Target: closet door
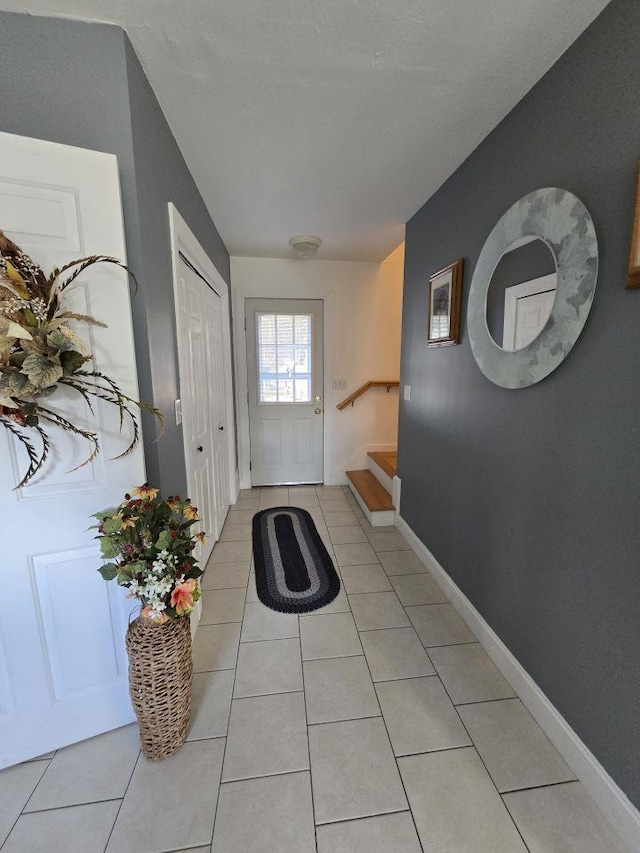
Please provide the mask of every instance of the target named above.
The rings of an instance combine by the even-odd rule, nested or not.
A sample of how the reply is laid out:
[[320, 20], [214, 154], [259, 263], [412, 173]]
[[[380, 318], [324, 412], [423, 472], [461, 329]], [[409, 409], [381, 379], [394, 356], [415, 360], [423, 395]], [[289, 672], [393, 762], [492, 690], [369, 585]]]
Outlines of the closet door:
[[229, 477], [228, 466], [227, 401], [223, 353], [222, 298], [193, 266], [181, 258], [180, 263], [180, 284], [177, 301], [180, 378], [185, 454], [190, 497], [198, 508], [201, 521], [196, 528], [207, 532], [207, 543], [196, 552], [197, 559], [204, 566], [221, 531], [229, 506]]

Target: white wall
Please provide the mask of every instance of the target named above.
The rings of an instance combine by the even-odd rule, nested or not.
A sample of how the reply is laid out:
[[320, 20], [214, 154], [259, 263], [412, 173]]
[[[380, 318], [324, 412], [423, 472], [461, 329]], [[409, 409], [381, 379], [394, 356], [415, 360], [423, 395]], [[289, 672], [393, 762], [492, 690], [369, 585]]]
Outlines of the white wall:
[[[383, 264], [364, 262], [272, 259], [235, 257], [230, 260], [234, 309], [234, 335], [241, 486], [250, 485], [246, 347], [244, 324], [244, 299], [255, 297], [324, 299], [324, 399], [325, 403], [324, 480], [327, 484], [345, 483], [345, 470], [364, 468], [367, 449], [395, 446], [397, 442], [398, 390], [394, 388], [388, 395], [384, 389], [372, 389], [353, 405], [339, 413], [335, 406], [367, 380], [399, 378], [403, 256], [403, 247], [399, 247]], [[347, 390], [333, 390], [333, 379], [347, 379]]]

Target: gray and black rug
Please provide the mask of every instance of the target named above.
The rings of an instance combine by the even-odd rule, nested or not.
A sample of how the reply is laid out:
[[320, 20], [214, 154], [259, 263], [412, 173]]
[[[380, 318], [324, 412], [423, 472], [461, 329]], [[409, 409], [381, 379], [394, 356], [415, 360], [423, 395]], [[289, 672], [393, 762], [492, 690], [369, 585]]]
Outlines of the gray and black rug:
[[253, 544], [257, 593], [261, 602], [275, 611], [291, 613], [309, 612], [324, 606], [333, 600], [340, 592], [340, 581], [330, 557], [311, 516], [305, 509], [287, 506], [267, 509], [257, 513], [253, 519]]

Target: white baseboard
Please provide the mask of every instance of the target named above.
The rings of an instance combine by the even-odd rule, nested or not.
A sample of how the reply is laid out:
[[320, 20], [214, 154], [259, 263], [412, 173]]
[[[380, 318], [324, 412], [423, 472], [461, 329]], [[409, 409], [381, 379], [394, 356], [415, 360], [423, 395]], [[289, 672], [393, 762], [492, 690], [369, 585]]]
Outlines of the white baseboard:
[[395, 511], [394, 524], [396, 524], [400, 518], [401, 496], [401, 478], [396, 474], [393, 479], [392, 484], [392, 501]]
[[402, 517], [398, 514], [396, 526], [467, 624], [552, 743], [631, 850], [640, 850], [640, 813], [606, 771], [510, 651], [480, 614]]

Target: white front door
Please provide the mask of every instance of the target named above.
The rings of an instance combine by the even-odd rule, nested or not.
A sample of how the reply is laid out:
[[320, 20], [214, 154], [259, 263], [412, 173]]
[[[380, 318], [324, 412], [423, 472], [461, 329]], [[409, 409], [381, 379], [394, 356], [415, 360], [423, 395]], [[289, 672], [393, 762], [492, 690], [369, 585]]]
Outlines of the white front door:
[[206, 546], [200, 546], [195, 556], [201, 564], [205, 564], [222, 529], [229, 507], [228, 439], [225, 429], [227, 422], [221, 298], [192, 266], [181, 257], [179, 270], [180, 276], [177, 303], [181, 393], [185, 450], [190, 496], [198, 508], [201, 521], [198, 526], [207, 533]]
[[323, 302], [319, 300], [247, 299], [246, 304], [246, 329], [252, 484], [256, 486], [323, 482]]
[[[2, 551], [0, 563], [0, 768], [122, 725], [134, 720], [128, 690], [124, 638], [132, 604], [114, 582], [107, 584], [96, 571], [103, 562], [89, 527], [91, 514], [120, 502], [126, 492], [146, 479], [141, 445], [123, 459], [112, 459], [126, 447], [127, 436], [119, 433], [117, 412], [105, 403], [92, 419], [83, 401], [57, 391], [48, 405], [99, 434], [102, 452], [92, 463], [72, 473], [68, 471], [86, 457], [86, 447], [75, 437], [51, 427], [53, 449], [45, 468], [27, 486], [13, 490], [26, 466], [22, 448], [0, 427], [0, 516]], [[87, 254], [106, 254], [124, 260], [125, 250], [117, 161], [114, 156], [0, 133], [0, 228], [47, 271]], [[89, 268], [69, 291], [70, 310], [92, 315], [109, 325], [105, 328], [83, 326], [79, 330], [94, 352], [94, 367], [115, 379], [127, 395], [138, 398], [128, 280], [124, 273], [112, 265]]]

